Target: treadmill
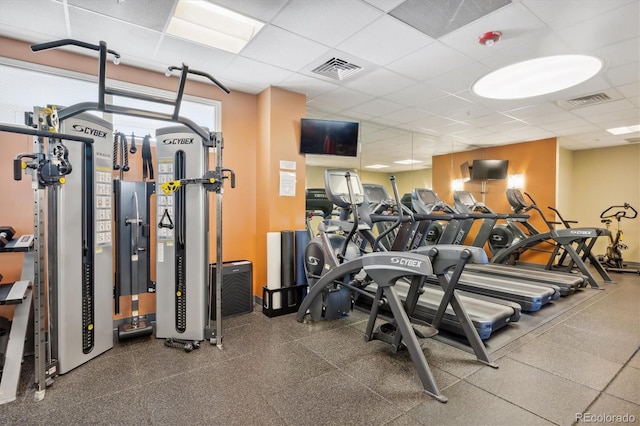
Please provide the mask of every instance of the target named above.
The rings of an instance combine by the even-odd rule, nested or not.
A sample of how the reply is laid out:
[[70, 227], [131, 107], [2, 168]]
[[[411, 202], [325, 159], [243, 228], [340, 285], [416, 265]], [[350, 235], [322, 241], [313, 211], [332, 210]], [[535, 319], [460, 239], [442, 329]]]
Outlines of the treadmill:
[[[516, 266], [501, 264], [492, 263], [485, 265], [469, 265], [467, 270], [475, 273], [524, 280], [539, 285], [552, 286], [559, 289], [561, 296], [566, 296], [587, 285], [586, 277], [579, 274], [571, 274], [539, 269], [521, 268]], [[454, 191], [453, 196], [456, 210], [465, 213], [481, 212], [482, 213], [494, 213], [487, 207], [483, 203], [477, 202], [471, 193], [466, 191]], [[487, 221], [483, 226], [488, 229], [493, 229], [495, 222]], [[497, 219], [507, 219], [512, 215], [506, 214], [497, 214]], [[477, 242], [477, 246], [484, 245], [487, 239]]]
[[[482, 340], [488, 339], [493, 332], [519, 320], [521, 313], [521, 306], [515, 303], [456, 290], [462, 304]], [[435, 317], [445, 292], [440, 285], [424, 284], [423, 292], [419, 297], [412, 317], [430, 323]], [[466, 335], [452, 308], [448, 305], [440, 325], [442, 329], [462, 336]], [[405, 303], [410, 286], [408, 282], [400, 280], [396, 283], [395, 288], [402, 302]], [[359, 309], [369, 311], [371, 307], [371, 298], [356, 296], [355, 307]], [[331, 184], [337, 182], [327, 179], [325, 191], [329, 199], [338, 200], [338, 197], [331, 196], [340, 192], [338, 188], [332, 188]], [[377, 286], [374, 282], [363, 288], [367, 292], [376, 293]], [[367, 241], [371, 240], [371, 234], [362, 238]], [[356, 173], [351, 173], [351, 179], [358, 178]], [[359, 232], [371, 232], [360, 228]], [[390, 220], [394, 220], [393, 216], [389, 216]], [[334, 171], [339, 175], [341, 171]], [[352, 185], [357, 186], [357, 182]]]
[[[467, 265], [473, 269], [465, 268], [457, 287], [464, 291], [497, 298], [520, 304], [523, 311], [532, 312], [538, 311], [546, 304], [561, 297], [560, 288], [553, 285], [540, 285], [536, 282], [516, 277], [489, 276], [479, 273], [485, 265]], [[453, 220], [449, 220], [439, 242], [441, 244], [460, 244], [466, 236], [474, 221], [480, 219], [484, 220], [495, 221], [496, 214], [456, 213], [454, 209], [444, 203], [438, 198], [436, 193], [430, 189], [416, 188], [413, 194], [413, 206], [415, 211], [436, 218], [441, 215], [433, 214], [434, 211], [444, 211]], [[486, 232], [481, 230], [479, 234]]]

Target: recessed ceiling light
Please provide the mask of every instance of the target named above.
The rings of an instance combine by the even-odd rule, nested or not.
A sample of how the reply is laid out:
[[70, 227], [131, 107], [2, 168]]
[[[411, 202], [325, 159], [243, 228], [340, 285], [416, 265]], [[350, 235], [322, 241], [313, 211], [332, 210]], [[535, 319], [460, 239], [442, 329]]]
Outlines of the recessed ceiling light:
[[390, 166], [379, 164], [373, 164], [375, 165], [364, 166], [367, 168], [377, 169], [386, 168]]
[[180, 0], [166, 30], [168, 34], [233, 53], [239, 53], [244, 47], [258, 32], [265, 24], [203, 0]]
[[601, 70], [603, 63], [600, 59], [591, 56], [581, 55], [560, 55], [534, 59], [510, 65], [490, 73], [476, 81], [472, 87], [473, 92], [482, 97], [496, 99], [521, 99], [556, 92], [579, 84], [593, 77]]
[[406, 165], [411, 164], [422, 163], [422, 161], [418, 160], [408, 159], [406, 160], [394, 161], [395, 164], [399, 164]]
[[628, 134], [629, 133], [639, 132], [640, 130], [640, 125], [633, 125], [631, 126], [626, 126], [617, 128], [605, 129], [610, 133], [616, 135]]

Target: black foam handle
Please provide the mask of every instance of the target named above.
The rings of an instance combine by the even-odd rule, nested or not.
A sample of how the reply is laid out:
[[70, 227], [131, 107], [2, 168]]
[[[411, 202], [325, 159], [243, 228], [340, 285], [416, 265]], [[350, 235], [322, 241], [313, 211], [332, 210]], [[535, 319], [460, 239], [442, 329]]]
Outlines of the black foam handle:
[[14, 176], [14, 180], [18, 180], [16, 181], [22, 180], [22, 161], [19, 159], [14, 159], [13, 163], [14, 167], [13, 166]]

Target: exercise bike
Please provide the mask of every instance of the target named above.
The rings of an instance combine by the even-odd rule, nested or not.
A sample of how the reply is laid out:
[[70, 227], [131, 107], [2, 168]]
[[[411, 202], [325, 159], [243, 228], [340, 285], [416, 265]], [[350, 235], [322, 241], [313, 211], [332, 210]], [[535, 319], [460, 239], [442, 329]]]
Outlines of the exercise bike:
[[622, 251], [629, 247], [622, 243], [623, 237], [623, 232], [620, 228], [620, 222], [622, 218], [631, 219], [636, 218], [638, 214], [637, 210], [627, 203], [621, 206], [619, 205], [610, 206], [600, 214], [601, 222], [605, 224], [608, 230], [614, 216], [617, 222], [617, 228], [615, 238], [611, 232], [609, 236], [610, 243], [606, 250], [606, 254], [599, 256], [598, 261], [609, 271], [623, 273], [633, 273], [640, 274], [640, 268], [630, 268], [624, 263]]

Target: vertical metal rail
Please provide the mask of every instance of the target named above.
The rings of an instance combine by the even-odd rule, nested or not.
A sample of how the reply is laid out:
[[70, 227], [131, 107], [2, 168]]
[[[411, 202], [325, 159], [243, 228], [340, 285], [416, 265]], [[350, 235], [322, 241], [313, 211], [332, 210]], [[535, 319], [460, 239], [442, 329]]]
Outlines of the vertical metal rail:
[[222, 205], [223, 177], [222, 162], [223, 140], [221, 136], [216, 142], [216, 147], [215, 151], [216, 159], [216, 170], [217, 174], [221, 180], [221, 185], [216, 194], [216, 285], [216, 345], [219, 349], [223, 349], [222, 340], [222, 294], [223, 276], [222, 265], [223, 261], [222, 256]]
[[46, 363], [45, 341], [46, 331], [45, 306], [46, 298], [45, 287], [43, 278], [45, 274], [44, 268], [45, 262], [44, 258], [45, 254], [44, 244], [45, 240], [44, 221], [44, 191], [34, 187], [33, 195], [34, 207], [34, 233], [35, 237], [34, 250], [34, 297], [33, 301], [34, 313], [34, 342], [35, 380], [36, 390], [34, 396], [34, 401], [39, 401], [44, 399], [46, 388]]

